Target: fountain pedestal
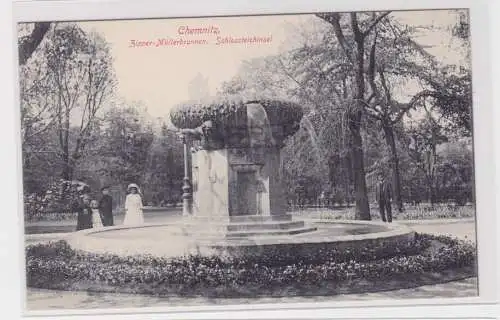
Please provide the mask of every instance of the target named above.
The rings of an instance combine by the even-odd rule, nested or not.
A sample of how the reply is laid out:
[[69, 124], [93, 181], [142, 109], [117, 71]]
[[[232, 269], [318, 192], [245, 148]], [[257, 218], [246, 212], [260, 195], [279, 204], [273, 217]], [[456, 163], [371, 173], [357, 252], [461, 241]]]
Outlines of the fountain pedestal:
[[[191, 154], [193, 196], [192, 215], [185, 218], [186, 232], [195, 235], [216, 238], [264, 236], [294, 234], [316, 230], [305, 225], [303, 221], [293, 221], [291, 216], [286, 214], [286, 201], [281, 180], [280, 153], [285, 138], [296, 131], [302, 114], [298, 106], [274, 102], [253, 102], [230, 105], [226, 104], [215, 104], [203, 107], [188, 105], [176, 110], [171, 113], [172, 122], [179, 128], [184, 135], [193, 141], [193, 148]], [[204, 116], [192, 111], [201, 109], [205, 112]], [[218, 113], [213, 110], [223, 110]]]

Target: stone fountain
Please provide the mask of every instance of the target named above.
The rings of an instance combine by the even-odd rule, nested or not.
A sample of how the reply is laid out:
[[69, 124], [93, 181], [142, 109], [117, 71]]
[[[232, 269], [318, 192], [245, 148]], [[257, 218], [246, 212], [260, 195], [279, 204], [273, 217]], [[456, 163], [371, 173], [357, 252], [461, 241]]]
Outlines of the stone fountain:
[[282, 186], [280, 153], [285, 138], [297, 132], [302, 115], [301, 107], [294, 104], [277, 101], [257, 101], [245, 103], [241, 102], [215, 102], [205, 105], [195, 104], [183, 104], [171, 111], [171, 121], [180, 131], [185, 147], [184, 211], [186, 226], [186, 232], [211, 239], [236, 238], [255, 236], [289, 235], [315, 231], [315, 227], [307, 226], [304, 221], [292, 220], [292, 216], [286, 213], [286, 201]]
[[282, 101], [261, 100], [257, 101], [214, 101], [207, 103], [185, 103], [174, 108], [171, 112], [171, 121], [178, 129], [184, 144], [184, 154], [183, 217], [175, 222], [129, 226], [120, 226], [79, 231], [67, 239], [71, 246], [78, 250], [123, 255], [146, 254], [166, 257], [179, 256], [189, 254], [238, 256], [268, 254], [309, 255], [333, 248], [346, 249], [364, 247], [370, 243], [407, 241], [414, 237], [414, 232], [404, 225], [392, 224], [370, 221], [311, 221], [307, 223], [288, 214], [281, 176], [280, 153], [286, 138], [297, 132], [303, 114], [300, 106]]

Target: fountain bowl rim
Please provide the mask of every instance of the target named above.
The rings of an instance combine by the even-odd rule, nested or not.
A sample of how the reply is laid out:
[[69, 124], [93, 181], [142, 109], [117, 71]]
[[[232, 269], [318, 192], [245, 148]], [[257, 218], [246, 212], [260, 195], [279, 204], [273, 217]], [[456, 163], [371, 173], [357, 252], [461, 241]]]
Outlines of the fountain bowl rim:
[[[376, 221], [338, 220], [329, 221], [321, 220], [320, 224], [324, 225], [335, 224], [384, 226], [389, 230], [385, 231], [360, 234], [323, 237], [314, 237], [314, 232], [311, 232], [309, 237], [293, 237], [282, 238], [275, 236], [272, 237], [216, 240], [206, 240], [190, 239], [199, 246], [211, 249], [218, 248], [225, 248], [264, 247], [272, 246], [295, 245], [303, 246], [312, 245], [333, 245], [356, 244], [375, 241], [397, 241], [397, 239], [410, 239], [415, 233], [411, 228], [406, 225], [398, 223], [393, 223], [389, 224]], [[166, 253], [161, 254], [160, 243], [151, 242], [152, 247], [147, 247], [145, 252], [138, 252], [136, 247], [135, 250], [124, 251], [123, 247], [137, 246], [137, 240], [133, 238], [128, 239], [123, 237], [115, 238], [105, 238], [91, 236], [100, 233], [124, 230], [133, 230], [160, 227], [170, 227], [175, 228], [180, 226], [178, 224], [166, 223], [147, 223], [149, 224], [121, 226], [105, 227], [97, 229], [88, 229], [75, 232], [66, 239], [73, 249], [96, 253], [109, 253], [124, 256], [136, 255], [173, 256]]]
[[256, 100], [246, 99], [215, 99], [204, 101], [187, 101], [173, 106], [170, 111], [170, 119], [173, 125], [179, 129], [193, 129], [201, 126], [203, 122], [211, 120], [217, 123], [242, 110], [251, 104], [258, 104], [262, 105], [268, 114], [271, 125], [282, 125], [300, 121], [304, 115], [302, 107], [297, 103], [286, 100], [270, 99], [265, 98]]

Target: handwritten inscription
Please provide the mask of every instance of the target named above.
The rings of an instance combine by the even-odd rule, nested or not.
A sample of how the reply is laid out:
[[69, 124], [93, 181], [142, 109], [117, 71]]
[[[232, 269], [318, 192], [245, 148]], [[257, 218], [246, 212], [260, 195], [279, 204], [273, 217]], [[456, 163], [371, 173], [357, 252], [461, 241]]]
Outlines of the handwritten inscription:
[[180, 26], [178, 27], [177, 32], [180, 35], [191, 35], [212, 34], [220, 34], [220, 30], [219, 27], [210, 25], [211, 26], [205, 27], [200, 27]]
[[170, 37], [168, 36], [155, 39], [133, 39], [129, 40], [129, 48], [136, 48], [161, 47], [183, 47], [195, 45], [210, 45], [210, 44], [219, 46], [224, 45], [244, 45], [267, 44], [271, 43], [273, 40], [272, 35], [224, 35], [219, 27], [211, 25], [207, 26], [194, 26], [182, 25], [177, 28], [176, 36]]
[[184, 39], [180, 38], [176, 39], [168, 38], [161, 38], [154, 41], [152, 40], [147, 41], [135, 40], [130, 41], [129, 47], [150, 47], [173, 46], [179, 46], [200, 45], [205, 45], [210, 43], [205, 39]]
[[263, 37], [259, 36], [237, 37], [228, 36], [224, 37], [217, 37], [216, 42], [217, 45], [244, 44], [262, 44], [271, 43], [272, 41], [272, 36]]

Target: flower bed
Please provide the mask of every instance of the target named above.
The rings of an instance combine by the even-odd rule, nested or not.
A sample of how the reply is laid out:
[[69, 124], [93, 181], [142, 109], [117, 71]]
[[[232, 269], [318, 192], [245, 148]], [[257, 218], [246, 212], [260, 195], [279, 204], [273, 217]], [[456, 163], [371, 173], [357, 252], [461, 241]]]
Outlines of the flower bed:
[[396, 247], [375, 247], [350, 252], [326, 251], [315, 257], [267, 257], [250, 257], [242, 259], [224, 259], [217, 257], [188, 256], [183, 258], [165, 259], [149, 256], [121, 257], [110, 255], [91, 254], [74, 251], [64, 241], [43, 245], [28, 246], [26, 250], [27, 276], [27, 286], [40, 288], [74, 290], [79, 289], [161, 295], [193, 296], [202, 295], [216, 297], [273, 296], [324, 294], [387, 290], [387, 284], [391, 284], [391, 289], [424, 284], [430, 280], [435, 281], [452, 278], [471, 276], [475, 274], [475, 247], [469, 243], [441, 236], [418, 235], [412, 244], [403, 243]]

